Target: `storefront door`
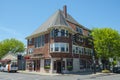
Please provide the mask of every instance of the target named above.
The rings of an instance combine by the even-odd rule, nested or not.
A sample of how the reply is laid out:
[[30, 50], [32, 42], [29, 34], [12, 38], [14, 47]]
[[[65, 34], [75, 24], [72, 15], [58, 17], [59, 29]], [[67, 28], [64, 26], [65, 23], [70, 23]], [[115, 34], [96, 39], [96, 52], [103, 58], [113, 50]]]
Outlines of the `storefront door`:
[[61, 73], [61, 61], [57, 61], [57, 73]]
[[40, 60], [34, 60], [34, 71], [40, 71]]

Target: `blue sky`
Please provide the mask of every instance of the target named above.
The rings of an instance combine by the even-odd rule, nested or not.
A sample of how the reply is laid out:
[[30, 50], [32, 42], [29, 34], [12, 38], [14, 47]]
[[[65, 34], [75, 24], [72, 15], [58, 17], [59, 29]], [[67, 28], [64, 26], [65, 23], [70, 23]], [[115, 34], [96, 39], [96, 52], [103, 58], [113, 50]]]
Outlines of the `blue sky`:
[[59, 9], [63, 9], [63, 5], [67, 5], [67, 12], [71, 15], [81, 24], [86, 27], [91, 29], [94, 27], [98, 27], [100, 28], [105, 27], [109, 27], [118, 30], [120, 33], [120, 0], [0, 0], [0, 41], [1, 41], [7, 38], [15, 38], [19, 40], [20, 40], [26, 44], [26, 42], [25, 37], [26, 37], [32, 33], [35, 30], [44, 22], [55, 12]]

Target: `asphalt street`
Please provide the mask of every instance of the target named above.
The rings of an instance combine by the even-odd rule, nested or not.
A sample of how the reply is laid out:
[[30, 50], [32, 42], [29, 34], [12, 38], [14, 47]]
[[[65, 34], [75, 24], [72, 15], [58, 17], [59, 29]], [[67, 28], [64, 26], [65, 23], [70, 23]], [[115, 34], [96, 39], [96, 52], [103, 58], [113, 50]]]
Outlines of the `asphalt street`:
[[77, 75], [69, 74], [65, 75], [67, 74], [63, 75], [43, 75], [35, 74], [21, 73], [14, 73], [0, 72], [0, 80], [120, 80], [120, 74], [114, 74], [108, 75], [110, 74], [106, 75], [101, 74], [99, 75], [89, 75], [91, 74], [87, 75]]

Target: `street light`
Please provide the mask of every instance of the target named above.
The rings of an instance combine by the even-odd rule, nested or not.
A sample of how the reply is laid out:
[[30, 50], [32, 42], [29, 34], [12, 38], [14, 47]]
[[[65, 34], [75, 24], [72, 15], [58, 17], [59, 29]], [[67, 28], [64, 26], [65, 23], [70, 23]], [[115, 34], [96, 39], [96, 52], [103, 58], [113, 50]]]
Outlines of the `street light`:
[[93, 39], [92, 37], [92, 47], [93, 51], [92, 55], [93, 65], [93, 71], [95, 75], [96, 73], [96, 63], [95, 56], [95, 52]]

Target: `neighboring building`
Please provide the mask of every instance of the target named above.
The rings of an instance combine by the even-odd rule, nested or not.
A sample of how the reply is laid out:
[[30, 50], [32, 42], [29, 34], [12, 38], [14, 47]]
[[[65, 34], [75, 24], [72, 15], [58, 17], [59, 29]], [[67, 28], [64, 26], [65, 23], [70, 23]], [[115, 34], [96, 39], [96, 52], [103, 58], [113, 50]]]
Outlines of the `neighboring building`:
[[56, 11], [52, 16], [35, 31], [30, 35], [31, 36], [26, 37], [27, 41], [27, 55], [25, 56], [26, 60], [26, 70], [37, 71], [46, 73], [59, 73], [63, 72], [66, 73], [73, 72], [77, 72], [83, 70], [87, 70], [91, 69], [92, 63], [92, 54], [93, 50], [92, 49], [92, 45], [90, 41], [90, 33], [91, 31], [77, 22], [72, 16], [67, 13], [67, 9], [65, 5], [63, 11], [61, 10]]
[[25, 70], [25, 62], [26, 64], [24, 56], [26, 53], [26, 48], [24, 52], [20, 52], [14, 53], [11, 51], [10, 51], [1, 58], [0, 63], [5, 65], [9, 63], [16, 63], [18, 67], [18, 70]]
[[1, 58], [1, 62], [7, 62], [5, 63], [10, 62], [17, 62], [17, 55], [11, 52], [9, 52]]

